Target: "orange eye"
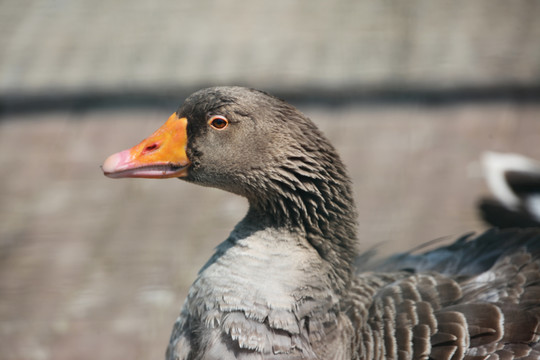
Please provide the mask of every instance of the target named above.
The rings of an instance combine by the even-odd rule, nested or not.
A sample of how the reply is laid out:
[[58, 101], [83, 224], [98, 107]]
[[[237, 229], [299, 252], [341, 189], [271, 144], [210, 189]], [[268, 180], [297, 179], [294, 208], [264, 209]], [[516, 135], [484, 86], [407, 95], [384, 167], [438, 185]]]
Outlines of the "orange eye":
[[210, 126], [214, 128], [214, 129], [221, 130], [225, 129], [228, 126], [229, 122], [225, 117], [221, 116], [213, 116], [209, 121]]

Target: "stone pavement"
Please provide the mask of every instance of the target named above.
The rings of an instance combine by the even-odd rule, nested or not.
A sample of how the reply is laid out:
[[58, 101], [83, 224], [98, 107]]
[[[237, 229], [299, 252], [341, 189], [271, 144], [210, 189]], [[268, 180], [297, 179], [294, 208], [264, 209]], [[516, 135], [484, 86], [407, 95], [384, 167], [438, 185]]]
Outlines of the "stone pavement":
[[[0, 259], [0, 360], [162, 359], [171, 328], [188, 289], [198, 270], [245, 212], [247, 206], [241, 198], [216, 190], [199, 187], [176, 180], [111, 180], [102, 175], [99, 166], [110, 153], [132, 146], [160, 126], [174, 109], [119, 110], [93, 108], [6, 116], [0, 123]], [[382, 250], [400, 251], [437, 237], [483, 229], [475, 211], [475, 203], [486, 190], [478, 166], [479, 154], [485, 150], [513, 151], [539, 158], [540, 105], [498, 103], [432, 107], [408, 106], [362, 106], [353, 104], [339, 107], [301, 104], [301, 109], [315, 121], [336, 145], [351, 173], [360, 216], [360, 239], [363, 250], [382, 242]]]
[[0, 4], [0, 97], [11, 94], [62, 93], [97, 91], [130, 91], [189, 88], [220, 84], [242, 84], [270, 90], [322, 88], [329, 91], [346, 88], [376, 89], [395, 88], [414, 88], [443, 89], [500, 86], [537, 87], [540, 76], [540, 21], [540, 0], [443, 0], [435, 2], [420, 0], [401, 1], [355, 0], [288, 0], [266, 1], [238, 0], [233, 1], [215, 0], [184, 1], [174, 0], [4, 0]]

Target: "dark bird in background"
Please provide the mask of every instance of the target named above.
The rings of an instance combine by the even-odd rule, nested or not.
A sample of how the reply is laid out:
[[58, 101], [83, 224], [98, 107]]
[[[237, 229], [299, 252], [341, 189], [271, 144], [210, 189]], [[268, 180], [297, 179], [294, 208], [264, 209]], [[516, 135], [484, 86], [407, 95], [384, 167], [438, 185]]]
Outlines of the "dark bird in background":
[[216, 87], [195, 92], [155, 133], [135, 147], [110, 156], [103, 165], [104, 174], [112, 178], [132, 177], [167, 178], [176, 177], [192, 183], [219, 188], [245, 197], [250, 205], [247, 213], [200, 271], [174, 325], [166, 359], [470, 359], [540, 359], [540, 232], [536, 230], [489, 231], [477, 237], [466, 235], [453, 244], [419, 255], [407, 253], [394, 256], [367, 270], [357, 253], [357, 216], [347, 172], [335, 149], [311, 121], [291, 105], [261, 91], [237, 87]]
[[488, 224], [500, 228], [525, 227], [540, 227], [540, 162], [534, 160], [518, 154], [506, 153], [486, 152], [482, 158], [482, 163], [486, 180], [489, 188], [494, 197], [481, 199], [478, 206], [481, 216]]

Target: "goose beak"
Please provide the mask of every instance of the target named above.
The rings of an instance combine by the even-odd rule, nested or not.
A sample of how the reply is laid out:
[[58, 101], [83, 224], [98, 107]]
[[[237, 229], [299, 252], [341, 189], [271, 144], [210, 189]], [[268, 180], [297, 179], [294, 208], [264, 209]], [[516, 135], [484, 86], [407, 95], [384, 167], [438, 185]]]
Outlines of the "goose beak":
[[177, 114], [172, 114], [164, 125], [151, 135], [133, 148], [116, 153], [108, 157], [102, 165], [102, 169], [105, 175], [112, 178], [165, 178], [182, 177], [186, 176], [189, 167], [191, 163], [186, 155], [187, 137], [187, 118], [178, 118]]

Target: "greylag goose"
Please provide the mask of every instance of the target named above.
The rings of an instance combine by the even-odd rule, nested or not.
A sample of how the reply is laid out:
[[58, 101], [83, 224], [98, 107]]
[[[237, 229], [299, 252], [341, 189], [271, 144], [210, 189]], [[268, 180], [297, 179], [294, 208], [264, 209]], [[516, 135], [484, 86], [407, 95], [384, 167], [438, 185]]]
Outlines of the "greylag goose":
[[490, 231], [477, 237], [467, 235], [450, 245], [419, 255], [408, 253], [395, 256], [368, 269], [357, 254], [357, 216], [351, 193], [351, 184], [344, 166], [334, 148], [310, 120], [291, 105], [264, 92], [238, 87], [215, 87], [196, 92], [152, 135], [133, 148], [111, 155], [101, 167], [108, 177], [177, 178], [197, 184], [219, 188], [246, 197], [250, 205], [247, 213], [200, 271], [191, 288], [173, 328], [166, 359], [454, 359], [540, 359], [539, 329], [540, 307], [540, 233], [535, 230], [509, 231]]
[[489, 188], [495, 199], [488, 198], [480, 199], [479, 208], [482, 218], [489, 224], [500, 228], [517, 227], [540, 227], [540, 162], [519, 154], [491, 152], [485, 152], [482, 157], [482, 163], [485, 177]]

